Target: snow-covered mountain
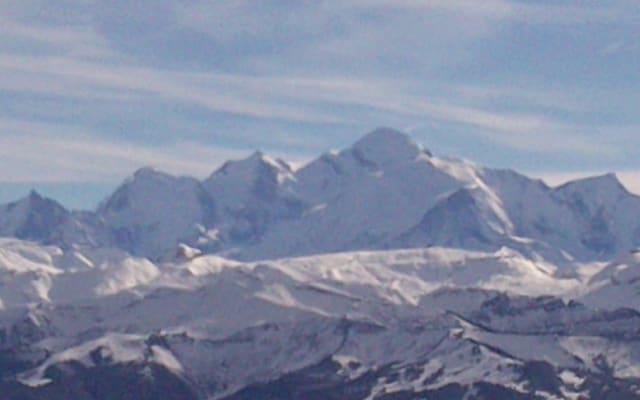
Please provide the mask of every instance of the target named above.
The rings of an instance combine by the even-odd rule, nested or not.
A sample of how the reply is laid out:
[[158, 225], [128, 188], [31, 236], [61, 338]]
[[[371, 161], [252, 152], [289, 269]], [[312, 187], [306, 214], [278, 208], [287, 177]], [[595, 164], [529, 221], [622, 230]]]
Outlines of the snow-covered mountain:
[[54, 242], [58, 236], [63, 226], [68, 223], [71, 218], [71, 213], [58, 203], [53, 200], [49, 199], [43, 197], [35, 191], [31, 191], [26, 197], [17, 201], [1, 206], [0, 207], [0, 235], [6, 237], [12, 237], [33, 240], [44, 243]]
[[115, 192], [98, 207], [96, 217], [107, 231], [110, 237], [111, 245], [120, 248], [133, 254], [155, 258], [175, 249], [180, 242], [200, 235], [206, 232], [206, 228], [213, 225], [215, 221], [215, 203], [209, 196], [199, 181], [188, 177], [175, 177], [158, 171], [152, 168], [146, 167], [139, 170], [119, 187]]
[[415, 144], [408, 135], [381, 127], [342, 151], [327, 153], [296, 170], [287, 163], [257, 152], [244, 160], [227, 162], [203, 181], [187, 177], [175, 177], [150, 168], [139, 169], [94, 211], [72, 212], [34, 192], [22, 200], [0, 207], [0, 366], [0, 391], [2, 399], [179, 399], [183, 400], [328, 399], [362, 400], [473, 399], [640, 399], [640, 258], [635, 250], [640, 242], [640, 198], [628, 192], [612, 174], [580, 180], [555, 188], [513, 171], [486, 168], [464, 160], [439, 157]]
[[[240, 264], [214, 256], [202, 256], [176, 263], [154, 264], [113, 250], [87, 254], [15, 240], [2, 241], [1, 279], [8, 284], [0, 286], [5, 311], [0, 312], [0, 357], [4, 379], [0, 387], [10, 400], [29, 397], [106, 399], [121, 396], [122, 382], [127, 382], [141, 399], [199, 399], [314, 398], [371, 399], [419, 398], [472, 399], [508, 398], [521, 399], [638, 398], [640, 308], [602, 311], [572, 300], [597, 294], [601, 287], [592, 283], [604, 272], [564, 278], [557, 276], [555, 265], [533, 261], [508, 248], [492, 253], [440, 248], [336, 254]], [[620, 397], [602, 397], [609, 391]]]
[[353, 250], [381, 248], [385, 241], [396, 236], [416, 223], [426, 211], [436, 203], [439, 197], [463, 185], [459, 180], [434, 166], [428, 153], [413, 143], [407, 135], [387, 129], [379, 129], [361, 139], [351, 147], [336, 154], [326, 154], [297, 171], [288, 189], [307, 204], [307, 208], [300, 218], [283, 220], [266, 233], [261, 241], [245, 250], [239, 257], [246, 259], [270, 258]]
[[625, 256], [611, 262], [597, 274], [592, 277], [589, 282], [589, 289], [581, 301], [594, 307], [609, 309], [614, 309], [632, 306], [640, 303], [640, 255], [637, 251]]
[[306, 208], [301, 200], [286, 188], [294, 179], [293, 171], [290, 165], [281, 160], [270, 158], [260, 152], [256, 152], [244, 160], [227, 162], [203, 182], [203, 186], [217, 206], [217, 218], [216, 231], [220, 240], [227, 244], [227, 248], [235, 246], [242, 246], [259, 242], [265, 233], [279, 220], [299, 217]]
[[167, 259], [181, 242], [200, 251], [243, 260], [253, 260], [359, 250], [396, 249], [437, 245], [491, 251], [507, 246], [536, 257], [560, 263], [574, 259], [583, 261], [606, 260], [628, 252], [640, 244], [640, 198], [628, 192], [612, 174], [577, 181], [555, 188], [512, 171], [491, 169], [462, 160], [438, 157], [414, 143], [408, 135], [384, 127], [367, 134], [348, 149], [323, 155], [295, 171], [287, 163], [257, 152], [244, 160], [227, 162], [202, 182], [186, 177], [175, 177], [147, 167], [139, 170], [102, 203], [96, 212], [70, 213], [53, 201], [33, 193], [24, 199], [0, 208], [0, 231], [3, 235], [63, 246], [117, 247], [134, 255], [156, 260]]

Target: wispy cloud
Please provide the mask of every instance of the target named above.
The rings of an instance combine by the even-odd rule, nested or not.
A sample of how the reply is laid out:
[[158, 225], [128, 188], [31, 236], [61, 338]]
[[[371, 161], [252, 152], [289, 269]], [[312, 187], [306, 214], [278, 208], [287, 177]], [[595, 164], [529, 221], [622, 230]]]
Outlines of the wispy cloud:
[[530, 2], [511, 2], [513, 12], [510, 17], [518, 21], [538, 24], [553, 25], [585, 25], [597, 23], [632, 23], [637, 20], [637, 16], [633, 16], [633, 13], [629, 13], [629, 6], [632, 4], [625, 1], [620, 1], [609, 3], [576, 1], [575, 0], [553, 4], [532, 1]]
[[101, 139], [89, 132], [77, 132], [68, 127], [17, 121], [0, 121], [0, 128], [5, 133], [0, 136], [0, 182], [113, 182], [121, 179], [140, 167], [146, 165], [154, 166], [171, 173], [192, 175], [198, 177], [205, 177], [226, 160], [247, 156], [247, 151], [224, 148], [219, 146], [211, 147], [185, 140], [180, 142], [153, 147], [128, 143], [117, 143]]
[[[514, 149], [556, 158], [563, 153], [607, 159], [630, 154], [629, 138], [612, 127], [623, 124], [632, 132], [640, 123], [633, 110], [635, 80], [606, 75], [591, 57], [610, 57], [626, 41], [633, 18], [626, 0], [610, 5], [572, 1], [560, 3], [505, 0], [370, 0], [306, 2], [249, 1], [213, 2], [200, 0], [135, 3], [74, 0], [52, 3], [45, 0], [0, 3], [0, 103], [0, 142], [4, 179], [109, 179], [111, 167], [120, 175], [141, 164], [155, 164], [175, 172], [202, 174], [212, 168], [200, 161], [238, 156], [237, 147], [269, 147], [269, 140], [312, 154], [336, 145], [338, 135], [359, 135], [376, 124], [425, 125], [434, 122], [456, 127], [455, 134], [493, 145], [497, 157]], [[541, 51], [539, 63], [549, 68], [536, 79], [528, 78], [537, 66], [519, 60], [514, 43], [538, 50], [560, 37], [579, 38], [561, 45], [562, 61]], [[602, 78], [602, 88], [591, 81], [563, 82], [562, 73], [593, 68], [593, 76]], [[163, 137], [148, 145], [135, 130], [156, 117], [167, 123], [146, 136]], [[619, 32], [601, 39], [596, 27], [620, 21]], [[215, 131], [228, 128], [223, 141], [203, 140], [203, 129]], [[29, 147], [53, 150], [47, 159], [55, 168], [38, 161]], [[587, 56], [573, 48], [590, 40], [595, 41]], [[180, 124], [202, 124], [198, 137]], [[483, 61], [490, 67], [475, 74], [467, 71]], [[544, 78], [557, 72], [558, 79], [548, 83]], [[490, 62], [497, 56], [509, 65]], [[72, 165], [77, 162], [87, 165], [83, 170]], [[222, 123], [240, 119], [244, 124]], [[14, 162], [22, 169], [8, 168]]]
[[586, 154], [612, 155], [617, 152], [615, 146], [603, 143], [579, 131], [580, 127], [559, 121], [542, 114], [486, 111], [476, 106], [461, 105], [464, 99], [455, 99], [455, 90], [438, 96], [434, 100], [428, 101], [417, 95], [409, 93], [410, 82], [402, 81], [348, 78], [282, 77], [258, 77], [213, 73], [189, 73], [120, 65], [106, 65], [57, 57], [16, 57], [0, 56], [0, 71], [6, 72], [0, 76], [0, 89], [110, 101], [147, 101], [152, 103], [158, 99], [201, 106], [212, 111], [235, 114], [252, 118], [321, 123], [356, 123], [357, 110], [338, 116], [325, 109], [335, 105], [372, 108], [386, 113], [439, 120], [469, 126], [469, 133], [482, 136], [506, 146], [542, 152], [563, 152], [569, 150]]
[[[331, 116], [300, 104], [283, 104], [277, 97], [270, 93], [269, 88], [275, 89], [280, 80], [265, 79], [263, 82], [249, 77], [185, 73], [149, 68], [88, 62], [59, 57], [0, 56], [0, 70], [5, 72], [4, 79], [0, 78], [1, 89], [28, 91], [49, 95], [54, 94], [64, 96], [113, 99], [114, 94], [122, 96], [134, 96], [146, 95], [148, 99], [159, 98], [172, 101], [197, 105], [216, 112], [224, 112], [258, 118], [328, 123], [341, 121], [341, 117]], [[306, 82], [310, 85], [324, 86], [323, 82]]]
[[[346, 91], [334, 90], [298, 92], [316, 100], [354, 106], [359, 105], [401, 115], [424, 118], [458, 124], [466, 125], [470, 135], [480, 135], [505, 146], [532, 151], [554, 153], [560, 153], [569, 151], [583, 154], [612, 156], [619, 153], [619, 148], [612, 143], [600, 140], [592, 128], [586, 128], [577, 124], [570, 124], [541, 113], [505, 112], [489, 111], [481, 107], [464, 105], [464, 99], [456, 98], [452, 90], [447, 98], [441, 94], [430, 102], [421, 96], [407, 94], [407, 82], [394, 82], [395, 84], [362, 87], [356, 88], [361, 90]], [[568, 99], [567, 107], [575, 107], [572, 101]], [[540, 102], [549, 97], [544, 95]]]
[[362, 8], [377, 7], [383, 7], [387, 9], [397, 9], [414, 11], [459, 13], [479, 17], [504, 18], [510, 16], [513, 10], [513, 6], [509, 1], [501, 0], [488, 0], [484, 1], [464, 0], [356, 0], [349, 2], [349, 5]]
[[467, 0], [357, 0], [348, 3], [363, 7], [383, 7], [389, 10], [400, 9], [423, 12], [453, 13], [496, 20], [506, 20], [544, 24], [589, 24], [595, 22], [621, 21], [621, 18], [629, 21], [633, 20], [633, 16], [629, 14], [627, 9], [630, 4], [623, 1], [616, 4], [592, 3], [581, 1], [568, 1], [556, 4], [545, 2], [528, 1], [490, 0], [481, 1]]

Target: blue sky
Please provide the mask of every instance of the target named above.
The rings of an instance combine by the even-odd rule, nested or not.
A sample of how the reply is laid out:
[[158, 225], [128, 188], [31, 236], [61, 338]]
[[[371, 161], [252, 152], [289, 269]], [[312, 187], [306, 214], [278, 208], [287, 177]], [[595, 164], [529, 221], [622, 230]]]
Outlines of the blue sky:
[[556, 182], [576, 176], [615, 171], [631, 189], [640, 192], [640, 4], [635, 0], [588, 1], [444, 0], [247, 0], [215, 1], [193, 0], [9, 0], [0, 2], [0, 202], [16, 199], [32, 186], [72, 207], [92, 207], [134, 169], [149, 164], [171, 173], [205, 177], [226, 159], [244, 157], [256, 149], [293, 161], [305, 161], [329, 149], [344, 147], [377, 126], [390, 126], [405, 131], [436, 154], [466, 158], [494, 167], [508, 167]]

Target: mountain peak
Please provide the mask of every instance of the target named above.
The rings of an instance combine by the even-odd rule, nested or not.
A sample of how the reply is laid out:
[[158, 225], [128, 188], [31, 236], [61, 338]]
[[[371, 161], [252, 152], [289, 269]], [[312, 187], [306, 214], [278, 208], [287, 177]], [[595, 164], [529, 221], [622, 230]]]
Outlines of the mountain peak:
[[622, 184], [618, 177], [616, 173], [612, 172], [610, 172], [597, 176], [592, 177], [586, 179], [590, 179], [592, 181], [598, 182], [602, 182], [607, 184], [622, 185]]
[[54, 200], [46, 197], [42, 195], [37, 191], [35, 189], [31, 189], [28, 194], [24, 197], [12, 203], [14, 207], [22, 204], [26, 207], [33, 208], [38, 208], [45, 205], [50, 206], [57, 208], [65, 208], [60, 205]]
[[398, 161], [411, 160], [417, 157], [423, 150], [414, 142], [410, 136], [402, 132], [386, 127], [381, 127], [367, 134], [355, 143], [350, 150], [356, 157], [369, 163], [380, 164], [385, 164]]
[[585, 190], [590, 191], [599, 190], [611, 193], [617, 193], [621, 192], [628, 193], [628, 191], [615, 173], [610, 172], [604, 174], [570, 181], [558, 187], [557, 190], [561, 192], [569, 190], [574, 191], [583, 191]]
[[354, 148], [393, 145], [397, 146], [400, 145], [407, 145], [411, 147], [418, 147], [412, 140], [410, 136], [407, 134], [389, 127], [379, 127], [366, 134], [357, 141], [353, 146]]
[[33, 189], [32, 188], [27, 196], [28, 199], [34, 199], [36, 200], [43, 199], [43, 197], [37, 190]]
[[255, 150], [247, 159], [248, 160], [252, 160], [257, 161], [264, 160], [266, 156], [265, 155], [263, 151], [259, 150]]
[[292, 169], [290, 165], [284, 161], [280, 159], [273, 158], [267, 155], [260, 150], [256, 150], [255, 152], [244, 161], [259, 165], [265, 166], [271, 169], [276, 170], [282, 172], [286, 172], [290, 173]]
[[292, 169], [290, 165], [279, 159], [274, 159], [266, 155], [261, 150], [256, 150], [249, 156], [243, 159], [238, 160], [228, 161], [210, 175], [206, 182], [210, 182], [221, 176], [228, 176], [239, 179], [243, 179], [250, 182], [255, 176], [267, 171], [276, 177], [283, 179], [292, 174]]
[[[98, 206], [98, 213], [119, 213], [132, 207], [143, 209], [156, 199], [161, 201], [182, 191], [189, 193], [194, 190], [199, 184], [198, 180], [194, 178], [181, 176], [179, 177], [159, 170], [153, 167], [146, 166], [137, 170], [130, 176], [108, 197]], [[132, 201], [137, 204], [133, 206]]]
[[165, 172], [163, 172], [156, 168], [151, 166], [144, 166], [135, 171], [132, 177], [133, 180], [142, 180], [162, 178], [173, 177]]
[[14, 202], [4, 205], [0, 207], [0, 235], [5, 236], [13, 236], [21, 239], [34, 240], [46, 243], [51, 243], [56, 232], [67, 219], [70, 214], [65, 208], [54, 200], [48, 198], [41, 195], [35, 190], [31, 190], [28, 195]]

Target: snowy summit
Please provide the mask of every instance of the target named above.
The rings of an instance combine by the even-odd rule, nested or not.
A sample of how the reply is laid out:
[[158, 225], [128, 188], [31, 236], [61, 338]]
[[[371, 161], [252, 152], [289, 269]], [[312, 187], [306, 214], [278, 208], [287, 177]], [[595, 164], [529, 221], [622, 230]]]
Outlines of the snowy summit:
[[0, 208], [0, 391], [6, 399], [107, 399], [131, 396], [142, 399], [231, 400], [274, 398], [286, 400], [303, 399], [389, 400], [398, 399], [640, 399], [640, 259], [640, 198], [628, 192], [613, 174], [579, 180], [555, 188], [511, 170], [490, 169], [464, 160], [437, 156], [416, 144], [407, 134], [381, 127], [342, 151], [324, 154], [295, 171], [288, 163], [257, 151], [245, 160], [229, 161], [204, 180], [177, 177], [149, 168], [139, 169], [94, 211], [72, 212], [34, 192]]

